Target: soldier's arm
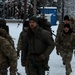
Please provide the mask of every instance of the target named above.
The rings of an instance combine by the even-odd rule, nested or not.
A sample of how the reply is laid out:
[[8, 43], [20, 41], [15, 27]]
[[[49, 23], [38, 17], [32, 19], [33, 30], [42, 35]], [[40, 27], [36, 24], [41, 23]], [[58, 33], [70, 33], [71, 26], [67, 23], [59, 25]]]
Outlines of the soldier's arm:
[[58, 35], [55, 40], [56, 52], [58, 56], [60, 53], [60, 45], [61, 39], [60, 35]]
[[19, 36], [19, 37], [17, 45], [17, 56], [21, 56], [19, 54], [21, 49], [22, 39], [22, 31]]
[[57, 35], [60, 34], [60, 33], [62, 30], [64, 23], [62, 21], [58, 26], [57, 31]]
[[12, 46], [6, 39], [2, 38], [1, 37], [0, 41], [2, 41], [1, 46], [3, 53], [4, 51], [5, 56], [7, 56], [9, 60], [8, 60], [10, 64], [10, 71], [11, 75], [15, 75], [17, 70], [17, 54], [15, 49], [14, 51], [14, 48]]

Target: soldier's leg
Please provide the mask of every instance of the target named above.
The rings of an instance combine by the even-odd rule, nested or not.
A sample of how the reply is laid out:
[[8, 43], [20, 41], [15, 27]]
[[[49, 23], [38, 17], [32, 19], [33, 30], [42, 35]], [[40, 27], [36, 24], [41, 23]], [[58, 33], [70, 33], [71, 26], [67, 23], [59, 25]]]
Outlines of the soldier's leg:
[[7, 75], [7, 70], [3, 69], [5, 70], [1, 69], [3, 70], [0, 70], [0, 75]]
[[65, 65], [65, 64], [66, 58], [65, 60], [66, 54], [62, 52], [61, 51], [62, 62], [63, 60], [63, 65]]
[[27, 69], [27, 75], [39, 75], [37, 73], [37, 69], [35, 65], [34, 67], [34, 64], [29, 63], [29, 65]]
[[28, 75], [28, 68], [29, 67], [25, 66], [25, 71], [26, 75]]
[[66, 66], [65, 67], [66, 71], [66, 75], [69, 75], [72, 71], [71, 64], [70, 64], [72, 57], [66, 57], [66, 63], [65, 61]]
[[43, 67], [39, 67], [39, 71], [38, 69], [39, 74], [37, 75], [45, 75], [45, 69]]
[[4, 63], [0, 64], [0, 75], [7, 75], [8, 69], [7, 71], [8, 65], [5, 61]]

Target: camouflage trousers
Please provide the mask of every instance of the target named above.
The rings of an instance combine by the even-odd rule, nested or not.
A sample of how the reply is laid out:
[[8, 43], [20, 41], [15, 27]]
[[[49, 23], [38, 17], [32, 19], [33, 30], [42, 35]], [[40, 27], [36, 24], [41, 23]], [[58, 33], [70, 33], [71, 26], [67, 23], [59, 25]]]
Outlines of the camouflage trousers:
[[71, 64], [70, 63], [72, 59], [72, 56], [73, 52], [69, 52], [65, 53], [67, 52], [62, 52], [61, 55], [63, 62], [65, 62], [65, 66], [66, 74], [70, 74], [72, 71]]
[[0, 75], [7, 75], [8, 70], [7, 72], [7, 70], [8, 66], [5, 62], [1, 64], [0, 65]]

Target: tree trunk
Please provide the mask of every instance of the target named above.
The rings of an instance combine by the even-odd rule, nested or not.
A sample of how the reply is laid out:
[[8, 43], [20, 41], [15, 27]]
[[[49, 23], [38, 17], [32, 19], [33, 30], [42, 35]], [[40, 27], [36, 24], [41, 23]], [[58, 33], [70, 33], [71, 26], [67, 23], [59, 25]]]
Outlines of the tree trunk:
[[64, 14], [64, 0], [62, 0], [62, 20], [63, 22]]
[[24, 27], [24, 23], [26, 20], [26, 16], [27, 4], [27, 0], [24, 0], [24, 14], [23, 25], [23, 29]]

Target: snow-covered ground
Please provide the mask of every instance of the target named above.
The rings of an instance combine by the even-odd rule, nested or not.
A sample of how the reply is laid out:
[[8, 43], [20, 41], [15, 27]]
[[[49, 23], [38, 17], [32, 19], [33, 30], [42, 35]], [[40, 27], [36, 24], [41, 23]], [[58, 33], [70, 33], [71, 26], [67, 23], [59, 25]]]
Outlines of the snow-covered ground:
[[[50, 56], [49, 63], [48, 63], [50, 67], [49, 74], [50, 75], [66, 75], [65, 72], [65, 67], [62, 63], [62, 60], [60, 56], [56, 54], [56, 52], [55, 47], [54, 49]], [[21, 22], [19, 26], [18, 27], [18, 23], [7, 23], [7, 24], [9, 27], [9, 32], [12, 37], [13, 38], [15, 43], [15, 47], [17, 47], [17, 44], [20, 32], [22, 31], [22, 24]], [[18, 60], [18, 65], [17, 69], [18, 67], [18, 72], [22, 74], [20, 75], [26, 75], [25, 72], [25, 68], [21, 66], [20, 57]], [[72, 71], [73, 70], [71, 74], [69, 75], [75, 75], [75, 59], [74, 54], [71, 62], [72, 67]], [[54, 30], [54, 34], [56, 34], [57, 26], [52, 26], [52, 30]], [[55, 39], [55, 36], [52, 37]]]

